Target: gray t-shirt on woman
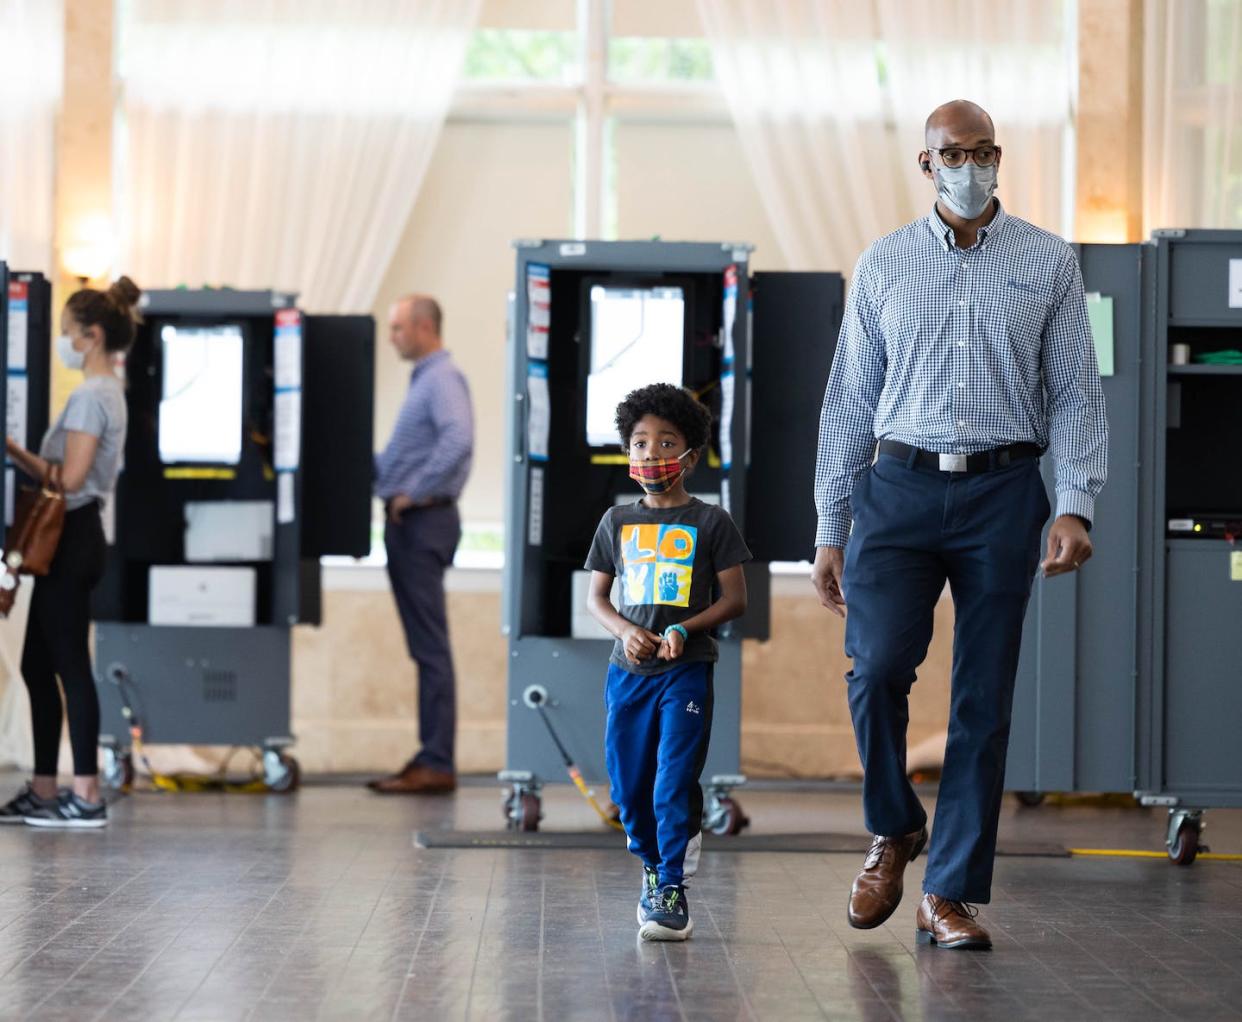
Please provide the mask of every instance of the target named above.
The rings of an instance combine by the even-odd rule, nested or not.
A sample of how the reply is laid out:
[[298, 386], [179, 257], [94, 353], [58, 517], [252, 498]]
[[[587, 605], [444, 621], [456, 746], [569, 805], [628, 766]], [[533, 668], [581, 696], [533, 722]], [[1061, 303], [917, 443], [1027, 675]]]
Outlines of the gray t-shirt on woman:
[[116, 376], [90, 376], [73, 391], [63, 411], [44, 437], [39, 454], [46, 460], [63, 464], [66, 444], [66, 434], [71, 430], [98, 437], [98, 447], [82, 488], [66, 496], [67, 510], [75, 510], [97, 500], [102, 503], [113, 492], [121, 465], [127, 430], [127, 408], [123, 385]]

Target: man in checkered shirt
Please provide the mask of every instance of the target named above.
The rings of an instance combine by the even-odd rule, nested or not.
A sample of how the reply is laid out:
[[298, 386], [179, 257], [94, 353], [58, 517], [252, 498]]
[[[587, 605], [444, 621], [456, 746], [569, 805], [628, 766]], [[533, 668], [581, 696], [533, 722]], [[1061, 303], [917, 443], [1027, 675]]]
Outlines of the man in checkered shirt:
[[[864, 812], [875, 840], [850, 893], [850, 925], [870, 929], [889, 919], [901, 899], [903, 869], [927, 844], [927, 815], [905, 773], [908, 694], [931, 639], [934, 607], [947, 581], [956, 613], [949, 732], [916, 932], [918, 940], [953, 949], [991, 946], [973, 905], [989, 901], [1015, 676], [1026, 605], [1037, 568], [1049, 576], [1077, 570], [1092, 554], [1088, 531], [1106, 474], [1107, 424], [1079, 266], [1068, 243], [1007, 213], [993, 196], [1001, 154], [989, 114], [973, 103], [955, 100], [931, 113], [918, 163], [938, 195], [931, 214], [873, 243], [857, 262], [821, 416], [815, 488], [819, 519], [813, 580], [824, 606], [847, 619], [848, 697], [864, 774]], [[1056, 467], [1056, 514], [1040, 561], [1040, 536], [1051, 510], [1038, 462], [1049, 451]]]

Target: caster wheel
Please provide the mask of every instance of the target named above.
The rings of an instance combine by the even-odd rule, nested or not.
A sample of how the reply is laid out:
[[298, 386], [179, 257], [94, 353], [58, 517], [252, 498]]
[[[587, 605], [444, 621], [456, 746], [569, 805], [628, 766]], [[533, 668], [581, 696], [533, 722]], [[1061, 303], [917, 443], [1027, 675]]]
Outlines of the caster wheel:
[[751, 823], [742, 811], [740, 804], [730, 797], [723, 797], [718, 800], [719, 813], [715, 818], [710, 829], [711, 833], [721, 836], [735, 836]]
[[541, 801], [538, 796], [530, 793], [525, 793], [520, 796], [518, 810], [517, 829], [524, 832], [536, 832], [542, 815], [541, 810]]
[[128, 792], [132, 790], [135, 778], [135, 769], [132, 754], [127, 752], [114, 752], [107, 757], [102, 779], [105, 786], [116, 791]]
[[1045, 801], [1045, 793], [1033, 791], [1019, 791], [1014, 793], [1017, 800], [1023, 807], [1034, 808], [1039, 806]]
[[300, 765], [295, 758], [282, 752], [279, 756], [279, 763], [284, 769], [282, 773], [275, 777], [269, 777], [266, 782], [267, 789], [274, 793], [285, 794], [295, 792], [300, 785]]
[[1179, 827], [1175, 840], [1168, 850], [1168, 854], [1171, 861], [1180, 866], [1188, 866], [1193, 863], [1200, 849], [1200, 827], [1188, 820]]

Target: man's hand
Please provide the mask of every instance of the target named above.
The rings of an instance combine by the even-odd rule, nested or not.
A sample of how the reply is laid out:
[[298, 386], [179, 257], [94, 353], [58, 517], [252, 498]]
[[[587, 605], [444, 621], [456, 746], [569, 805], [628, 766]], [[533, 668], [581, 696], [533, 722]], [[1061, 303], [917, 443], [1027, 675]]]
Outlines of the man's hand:
[[387, 504], [387, 515], [389, 522], [396, 524], [400, 521], [401, 515], [407, 510], [413, 507], [414, 502], [407, 494], [398, 494], [389, 500]]
[[846, 604], [843, 594], [844, 550], [838, 547], [817, 547], [812, 574], [812, 582], [823, 606], [841, 618], [845, 616]]
[[1062, 515], [1055, 520], [1049, 531], [1046, 557], [1040, 566], [1047, 578], [1078, 569], [1092, 556], [1093, 547], [1082, 520], [1074, 515]]
[[637, 663], [650, 658], [661, 646], [662, 641], [661, 636], [637, 625], [631, 624], [622, 631], [620, 638], [626, 655], [632, 662]]
[[678, 659], [684, 651], [684, 640], [680, 632], [672, 629], [662, 640], [657, 655], [659, 659], [670, 661]]

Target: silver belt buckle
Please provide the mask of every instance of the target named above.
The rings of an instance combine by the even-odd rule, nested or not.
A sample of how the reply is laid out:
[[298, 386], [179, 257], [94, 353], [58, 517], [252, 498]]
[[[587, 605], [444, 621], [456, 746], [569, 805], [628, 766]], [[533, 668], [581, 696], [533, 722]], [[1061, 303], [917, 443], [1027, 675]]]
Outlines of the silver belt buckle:
[[967, 469], [967, 456], [963, 454], [946, 454], [942, 453], [938, 455], [940, 471], [949, 472], [965, 472]]

